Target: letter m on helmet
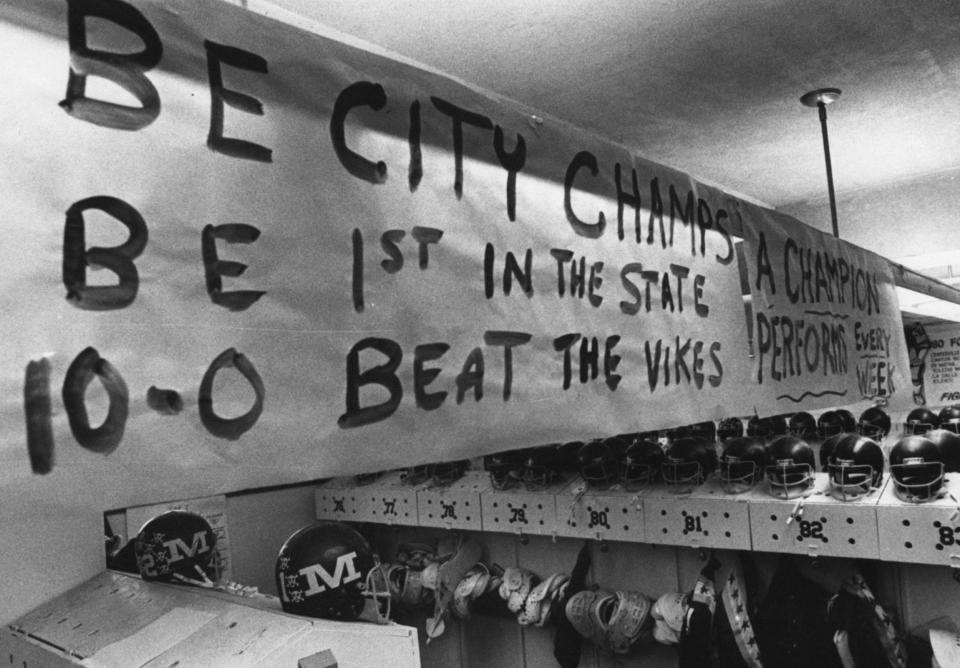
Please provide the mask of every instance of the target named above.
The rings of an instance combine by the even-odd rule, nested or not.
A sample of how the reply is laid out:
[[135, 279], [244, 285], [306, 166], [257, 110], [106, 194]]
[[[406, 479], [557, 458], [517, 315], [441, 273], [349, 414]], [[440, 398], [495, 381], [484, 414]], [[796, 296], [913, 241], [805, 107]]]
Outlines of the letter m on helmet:
[[336, 562], [333, 574], [329, 573], [321, 564], [313, 564], [303, 568], [298, 571], [304, 578], [308, 586], [304, 593], [307, 597], [324, 592], [327, 588], [335, 589], [346, 583], [359, 579], [361, 575], [356, 569], [355, 560], [358, 554], [353, 551], [338, 556]]
[[207, 542], [206, 532], [201, 530], [195, 533], [192, 538], [192, 543], [188, 546], [184, 540], [179, 537], [169, 541], [164, 541], [164, 545], [168, 550], [170, 555], [169, 562], [172, 563], [210, 551], [210, 547]]

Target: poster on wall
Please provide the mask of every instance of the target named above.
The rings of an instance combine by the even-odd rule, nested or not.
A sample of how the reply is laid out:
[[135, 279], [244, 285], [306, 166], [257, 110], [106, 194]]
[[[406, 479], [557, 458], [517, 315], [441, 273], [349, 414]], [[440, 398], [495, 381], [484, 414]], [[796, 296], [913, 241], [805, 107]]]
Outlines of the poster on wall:
[[8, 241], [0, 246], [6, 338], [0, 357], [3, 400], [0, 483], [55, 476], [61, 491], [95, 495], [110, 507], [475, 456], [503, 449], [665, 428], [745, 412], [750, 370], [732, 228], [742, 224], [738, 199], [549, 117], [420, 67], [323, 36], [319, 26], [279, 22], [257, 2], [246, 8], [216, 0], [159, 2], [111, 0], [15, 0], [0, 7], [0, 78], [12, 101], [0, 107], [0, 145], [5, 151], [0, 212]]
[[888, 412], [903, 411], [912, 400], [912, 385], [903, 325], [890, 266], [877, 255], [812, 228], [757, 211], [744, 230], [745, 259], [752, 301], [753, 384], [766, 389], [771, 414], [864, 403], [885, 406]]
[[920, 406], [940, 407], [960, 404], [960, 324], [948, 323], [927, 326], [918, 321], [913, 321], [905, 314], [904, 321], [904, 328], [910, 363], [913, 405]]

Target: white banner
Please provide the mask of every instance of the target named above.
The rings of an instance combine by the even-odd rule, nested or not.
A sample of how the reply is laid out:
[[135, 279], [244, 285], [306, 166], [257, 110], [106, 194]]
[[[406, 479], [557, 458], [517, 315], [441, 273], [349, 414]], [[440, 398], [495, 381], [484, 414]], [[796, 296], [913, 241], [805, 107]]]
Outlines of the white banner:
[[890, 265], [877, 255], [794, 221], [756, 210], [749, 225], [744, 226], [744, 251], [752, 301], [753, 382], [761, 388], [767, 414], [784, 413], [868, 402], [888, 406], [890, 410], [903, 410], [911, 400], [912, 389], [902, 322]]
[[569, 126], [438, 75], [218, 1], [18, 0], [0, 6], [0, 79], [9, 101], [0, 107], [5, 244], [0, 245], [6, 341], [0, 356], [3, 479], [22, 479], [53, 470], [63, 493], [92, 493], [108, 507], [466, 457], [507, 448], [670, 427], [740, 412], [749, 369], [737, 264], [730, 232], [737, 200]]

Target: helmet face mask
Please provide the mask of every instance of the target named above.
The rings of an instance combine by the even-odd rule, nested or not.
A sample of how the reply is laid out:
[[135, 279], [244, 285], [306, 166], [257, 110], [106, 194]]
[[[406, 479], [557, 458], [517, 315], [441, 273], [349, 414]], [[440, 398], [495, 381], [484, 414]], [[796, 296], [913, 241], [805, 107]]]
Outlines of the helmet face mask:
[[364, 598], [364, 608], [359, 617], [375, 621], [379, 624], [386, 624], [390, 622], [392, 607], [392, 598], [386, 565], [380, 563], [374, 555], [375, 566], [367, 573], [361, 593]]
[[942, 408], [938, 415], [939, 428], [947, 430], [960, 435], [960, 406], [953, 405]]
[[834, 496], [843, 501], [852, 501], [867, 495], [875, 488], [872, 482], [876, 473], [870, 464], [857, 465], [851, 460], [837, 460], [837, 463], [829, 464], [828, 469], [831, 491]]
[[526, 450], [519, 471], [520, 477], [526, 489], [534, 491], [543, 489], [554, 484], [562, 479], [561, 470], [561, 457], [560, 448], [568, 446], [543, 445]]
[[872, 439], [862, 435], [850, 434], [837, 441], [833, 446], [827, 458], [827, 469], [831, 492], [834, 497], [844, 501], [852, 501], [864, 496], [880, 486], [884, 462], [883, 452], [880, 446]]
[[706, 479], [716, 468], [716, 462], [715, 453], [710, 445], [704, 440], [693, 437], [683, 437], [675, 441], [667, 448], [665, 460], [662, 466], [662, 477], [673, 492], [678, 493], [689, 493], [697, 486], [703, 483]]
[[724, 491], [729, 494], [740, 494], [753, 488], [763, 478], [765, 459], [765, 452], [762, 443], [755, 439], [741, 437], [729, 440], [725, 445], [719, 464], [719, 476]]
[[894, 493], [900, 499], [909, 503], [922, 503], [936, 500], [942, 493], [945, 468], [939, 448], [933, 441], [918, 435], [909, 435], [899, 440], [890, 451], [890, 474], [894, 487]]
[[637, 439], [624, 452], [618, 461], [618, 477], [626, 490], [635, 491], [639, 488], [653, 483], [659, 477], [665, 457], [663, 450], [657, 443], [647, 440]]
[[894, 486], [895, 495], [901, 500], [912, 503], [922, 503], [934, 500], [938, 497], [943, 484], [944, 466], [942, 462], [925, 462], [919, 459], [908, 458], [901, 464], [890, 464], [890, 471]]
[[767, 464], [765, 471], [769, 494], [779, 499], [792, 499], [805, 495], [814, 486], [815, 459], [813, 451], [805, 441], [793, 436], [783, 436], [766, 445]]
[[937, 415], [930, 410], [924, 407], [920, 407], [913, 410], [909, 413], [905, 422], [903, 432], [904, 436], [917, 435], [923, 435], [939, 427], [939, 419]]
[[582, 446], [578, 453], [578, 458], [580, 474], [587, 485], [598, 489], [607, 489], [618, 481], [618, 472], [617, 461], [614, 455], [614, 449], [611, 445], [610, 439], [592, 441]]
[[520, 483], [521, 478], [520, 471], [522, 463], [521, 459], [522, 454], [515, 451], [507, 451], [484, 456], [484, 469], [488, 472], [492, 487], [498, 490], [509, 489]]
[[858, 424], [858, 433], [873, 440], [880, 441], [890, 432], [891, 426], [891, 422], [890, 418], [882, 408], [874, 406], [865, 410], [860, 416]]

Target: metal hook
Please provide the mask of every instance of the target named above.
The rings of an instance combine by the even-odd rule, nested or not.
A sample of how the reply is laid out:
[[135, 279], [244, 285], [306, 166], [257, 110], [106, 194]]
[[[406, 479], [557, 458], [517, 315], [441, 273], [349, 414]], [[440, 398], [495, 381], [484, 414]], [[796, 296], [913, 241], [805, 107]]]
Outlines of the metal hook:
[[804, 509], [804, 498], [800, 498], [795, 504], [789, 515], [786, 520], [787, 525], [791, 524], [794, 520], [798, 520], [802, 517]]
[[529, 542], [529, 537], [523, 532], [522, 527], [517, 527], [516, 531], [517, 537], [521, 545], [527, 545]]
[[599, 548], [600, 552], [604, 553], [608, 552], [609, 548], [607, 541], [603, 538], [598, 531], [596, 535], [596, 539], [599, 544]]

